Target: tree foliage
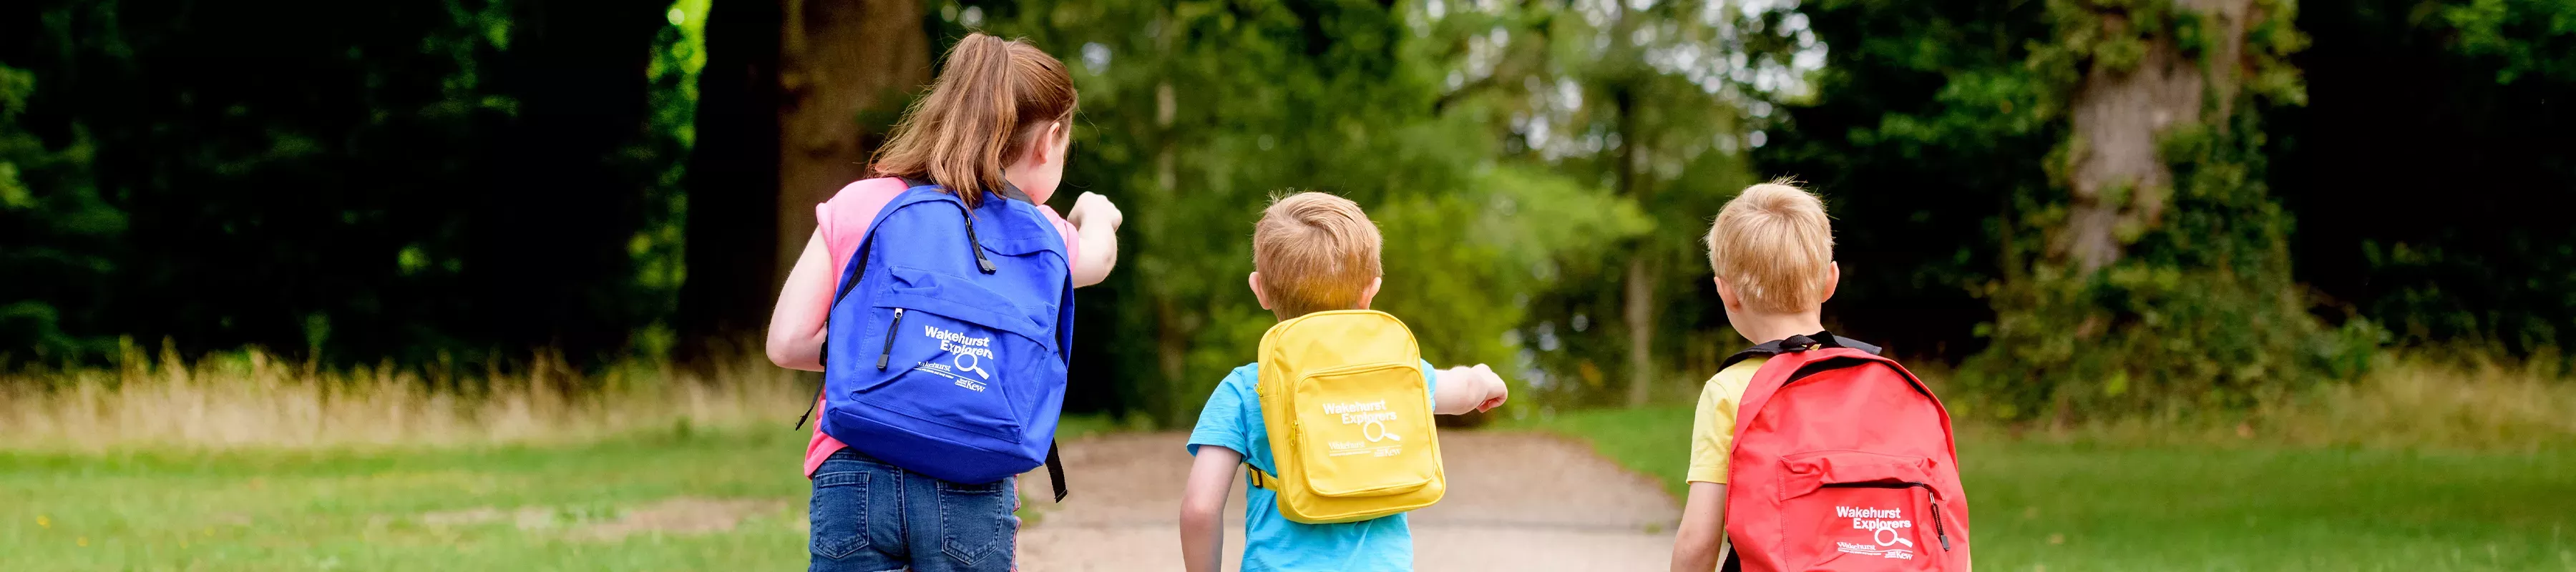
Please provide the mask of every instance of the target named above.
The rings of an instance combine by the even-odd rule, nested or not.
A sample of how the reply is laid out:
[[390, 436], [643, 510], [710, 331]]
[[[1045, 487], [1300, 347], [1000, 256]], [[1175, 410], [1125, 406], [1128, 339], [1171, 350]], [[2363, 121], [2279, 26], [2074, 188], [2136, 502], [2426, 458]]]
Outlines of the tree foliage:
[[[1129, 211], [1120, 271], [1083, 297], [1075, 409], [1121, 411], [1182, 423], [1223, 371], [1244, 362], [1271, 318], [1246, 291], [1249, 226], [1276, 193], [1323, 190], [1359, 200], [1385, 230], [1387, 282], [1376, 306], [1409, 320], [1434, 362], [1504, 364], [1549, 404], [1630, 403], [1680, 391], [1741, 343], [1724, 329], [1697, 238], [1724, 199], [1758, 177], [1797, 175], [1822, 193], [1834, 214], [1844, 283], [1828, 309], [1828, 325], [1913, 358], [1964, 360], [1958, 402], [1967, 414], [2017, 420], [2241, 406], [2351, 373], [2377, 344], [2488, 346], [2513, 356], [2557, 352], [2576, 323], [2576, 233], [2550, 210], [2576, 182], [2576, 143], [2563, 102], [2576, 100], [2576, 7], [2557, 0], [2367, 0], [2321, 9], [2283, 0], [1816, 0], [1794, 3], [1425, 0], [931, 1], [918, 6], [870, 0], [911, 22], [867, 22], [869, 29], [920, 30], [931, 54], [972, 28], [1026, 38], [1070, 63], [1083, 98], [1062, 206], [1083, 190], [1109, 194]], [[920, 69], [853, 75], [844, 57], [782, 63], [787, 4], [772, 2], [287, 1], [216, 7], [169, 0], [39, 1], [0, 6], [0, 342], [0, 366], [110, 360], [127, 339], [173, 340], [183, 355], [252, 345], [324, 361], [463, 368], [548, 346], [583, 364], [756, 329], [765, 319], [777, 248], [809, 211], [782, 184], [782, 153], [857, 149], [895, 118], [899, 96], [845, 114], [816, 106], [783, 131], [794, 69], [900, 84]], [[848, 167], [807, 153], [807, 173]]]
[[[2515, 354], [2555, 345], [2572, 308], [2556, 286], [2568, 277], [2567, 230], [2524, 206], [2554, 201], [2570, 187], [2560, 120], [2541, 102], [2566, 90], [2564, 67], [2546, 55], [2566, 41], [2570, 19], [2563, 3], [2510, 1], [2382, 2], [2306, 10], [2288, 2], [2243, 2], [2243, 11], [2209, 11], [2235, 3], [2084, 0], [2008, 4], [1847, 0], [1799, 6], [1833, 50], [1809, 100], [1794, 100], [1786, 118], [1764, 125], [1778, 142], [1754, 153], [1763, 168], [1807, 173], [1835, 195], [1850, 314], [1896, 299], [1920, 308], [1981, 299], [1987, 318], [1947, 315], [1928, 329], [1956, 333], [1973, 320], [1982, 350], [1963, 372], [1975, 414], [2020, 419], [2239, 406], [2352, 372], [2387, 333], [2412, 344], [2491, 339]], [[2098, 150], [2077, 123], [2081, 99], [2166, 55], [2185, 57], [2205, 83], [2200, 105], [2154, 133], [2154, 158], [2170, 178], [2087, 189], [2079, 169]], [[2069, 251], [2069, 236], [2090, 224], [2108, 238], [2116, 254], [2095, 264]], [[2479, 198], [2442, 199], [2451, 189], [2481, 189]]]
[[1069, 60], [1084, 98], [1067, 197], [1078, 191], [1104, 192], [1129, 204], [1121, 269], [1104, 288], [1083, 294], [1083, 339], [1084, 373], [1115, 388], [1112, 402], [1172, 423], [1194, 417], [1200, 397], [1229, 369], [1251, 359], [1251, 349], [1275, 318], [1259, 307], [1247, 289], [1250, 227], [1272, 195], [1299, 190], [1322, 190], [1351, 198], [1368, 208], [1385, 233], [1387, 278], [1376, 306], [1406, 319], [1435, 363], [1514, 362], [1517, 348], [1504, 335], [1522, 323], [1531, 294], [1552, 282], [1548, 267], [1560, 260], [1585, 258], [1646, 227], [1635, 205], [1576, 180], [1493, 158], [1498, 142], [1485, 128], [1497, 110], [1482, 104], [1442, 106], [1444, 62], [1424, 14], [1368, 2], [1183, 2], [1166, 5], [1065, 1], [1040, 5], [969, 5], [950, 14], [1006, 35], [1023, 35]]
[[2576, 100], [2576, 76], [2566, 55], [2576, 44], [2576, 6], [2565, 2], [2465, 0], [2426, 3], [2373, 0], [2332, 10], [2302, 10], [2299, 26], [2316, 40], [2298, 59], [2315, 95], [2310, 105], [2281, 113], [2275, 185], [2301, 220], [2292, 246], [2301, 280], [2350, 310], [2383, 325], [2396, 343], [2518, 356], [2564, 351], [2576, 325], [2576, 231], [2548, 206], [2564, 203], [2576, 184], [2576, 139], [2565, 136], [2576, 124], [2564, 103]]
[[11, 229], [0, 247], [8, 341], [17, 360], [59, 364], [101, 359], [120, 336], [174, 340], [189, 352], [252, 345], [345, 361], [387, 358], [425, 364], [443, 353], [465, 359], [552, 345], [583, 357], [621, 351], [631, 333], [652, 322], [679, 269], [638, 267], [679, 238], [653, 229], [672, 219], [667, 170], [678, 150], [647, 132], [686, 124], [687, 117], [649, 111], [651, 49], [670, 5], [609, 2], [277, 2], [222, 6], [150, 0], [12, 3], [0, 20], [0, 61], [11, 67], [8, 160], [22, 185], [9, 186]]

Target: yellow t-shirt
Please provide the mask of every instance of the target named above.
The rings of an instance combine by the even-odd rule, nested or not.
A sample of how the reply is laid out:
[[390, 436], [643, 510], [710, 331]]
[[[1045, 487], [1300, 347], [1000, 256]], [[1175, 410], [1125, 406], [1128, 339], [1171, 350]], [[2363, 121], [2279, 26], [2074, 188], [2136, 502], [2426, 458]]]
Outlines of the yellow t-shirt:
[[1742, 360], [1720, 371], [1705, 383], [1695, 410], [1687, 481], [1726, 484], [1739, 403], [1754, 374], [1768, 358], [1757, 356]]

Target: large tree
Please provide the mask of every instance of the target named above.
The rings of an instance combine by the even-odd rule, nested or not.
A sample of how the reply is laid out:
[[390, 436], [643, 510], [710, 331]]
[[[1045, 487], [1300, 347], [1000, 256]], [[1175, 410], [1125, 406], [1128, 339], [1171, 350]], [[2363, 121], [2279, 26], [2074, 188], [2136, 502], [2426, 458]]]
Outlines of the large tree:
[[922, 2], [907, 0], [745, 0], [715, 2], [708, 26], [709, 58], [698, 150], [691, 163], [688, 221], [690, 274], [682, 296], [682, 334], [703, 350], [749, 339], [764, 326], [779, 285], [817, 226], [814, 208], [847, 183], [867, 177], [867, 163], [903, 107], [930, 83], [930, 34]]
[[678, 299], [678, 328], [685, 360], [707, 364], [708, 353], [757, 353], [757, 348], [735, 348], [730, 345], [750, 341], [766, 325], [774, 277], [781, 271], [776, 256], [780, 224], [778, 86], [780, 3], [767, 1], [721, 1], [710, 5], [705, 26], [706, 62], [701, 78], [696, 128], [697, 144], [686, 168], [687, 205], [685, 223], [687, 273]]
[[783, 279], [817, 224], [813, 208], [848, 183], [866, 177], [869, 157], [890, 125], [879, 123], [893, 114], [880, 112], [862, 122], [862, 112], [901, 107], [931, 80], [929, 44], [920, 0], [783, 0], [778, 46], [779, 201], [775, 279]]
[[[1997, 207], [1980, 243], [2000, 246], [1984, 253], [1961, 249], [1949, 276], [1992, 304], [1995, 320], [1983, 329], [1993, 344], [1965, 371], [1982, 398], [1966, 404], [1978, 414], [2015, 419], [2199, 405], [2241, 405], [2332, 374], [2369, 340], [2335, 336], [2309, 314], [2310, 302], [2292, 279], [2288, 252], [2289, 218], [2266, 186], [2266, 111], [2305, 102], [2305, 87], [2285, 58], [2305, 46], [2290, 3], [2276, 1], [2056, 0], [2008, 7], [1968, 2], [1841, 2], [1803, 7], [1834, 47], [1815, 102], [1792, 108], [1781, 145], [1756, 155], [1770, 163], [1845, 179], [1856, 200], [1905, 204], [1909, 195], [1931, 191], [1935, 201]], [[1917, 239], [1960, 231], [1918, 227], [1897, 228], [1892, 239], [1864, 229], [1860, 242]], [[1924, 214], [1954, 210], [1917, 200]]]

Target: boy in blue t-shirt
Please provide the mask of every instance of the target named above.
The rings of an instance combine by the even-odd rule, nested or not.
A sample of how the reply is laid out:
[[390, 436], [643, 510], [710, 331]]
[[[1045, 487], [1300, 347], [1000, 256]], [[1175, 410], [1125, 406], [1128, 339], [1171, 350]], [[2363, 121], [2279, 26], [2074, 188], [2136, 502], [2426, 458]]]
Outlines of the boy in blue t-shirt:
[[[1382, 240], [1376, 228], [1354, 202], [1327, 194], [1307, 192], [1282, 198], [1269, 207], [1256, 227], [1253, 243], [1255, 270], [1248, 279], [1256, 298], [1282, 321], [1318, 311], [1367, 308], [1381, 283], [1379, 255]], [[1236, 368], [1216, 387], [1188, 441], [1188, 449], [1195, 458], [1185, 489], [1180, 522], [1184, 561], [1191, 572], [1215, 572], [1221, 565], [1224, 527], [1222, 515], [1234, 478], [1245, 473], [1244, 464], [1276, 472], [1256, 389], [1260, 369], [1256, 362]], [[1404, 514], [1337, 524], [1307, 524], [1290, 521], [1278, 511], [1275, 492], [1249, 486], [1246, 497], [1246, 541], [1241, 568], [1246, 571], [1295, 570], [1340, 571], [1411, 570], [1412, 542]], [[1483, 364], [1436, 371], [1426, 362], [1424, 367], [1435, 413], [1452, 415], [1487, 410], [1502, 404], [1509, 394], [1502, 380]]]

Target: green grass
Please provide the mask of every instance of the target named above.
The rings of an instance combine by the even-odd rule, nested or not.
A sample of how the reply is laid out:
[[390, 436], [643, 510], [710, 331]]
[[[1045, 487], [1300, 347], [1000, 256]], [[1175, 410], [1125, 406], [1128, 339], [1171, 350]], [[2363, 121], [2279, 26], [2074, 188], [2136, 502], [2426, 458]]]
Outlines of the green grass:
[[[0, 570], [790, 570], [806, 565], [805, 505], [810, 485], [797, 471], [808, 433], [788, 430], [783, 424], [722, 431], [668, 430], [576, 446], [455, 448], [422, 450], [220, 452], [0, 453]], [[646, 531], [612, 539], [597, 538], [597, 528], [674, 498], [740, 501], [750, 508], [731, 529], [710, 532]], [[1068, 416], [1059, 430], [1067, 440], [1132, 426], [1099, 416]]]
[[[805, 481], [794, 471], [805, 433], [764, 427], [730, 431], [664, 431], [578, 446], [304, 452], [48, 454], [0, 453], [0, 570], [766, 570], [799, 568], [803, 562]], [[1995, 570], [2576, 570], [2576, 451], [2553, 449], [2537, 453], [2442, 453], [2359, 448], [2213, 447], [2014, 441], [1973, 429], [1960, 436], [1980, 565]], [[1622, 465], [1661, 477], [1676, 491], [1686, 455], [1689, 412], [1685, 407], [1568, 413], [1510, 424], [1586, 438]], [[685, 498], [750, 501], [754, 507], [729, 529], [709, 532], [648, 531], [608, 540], [588, 533], [663, 501]], [[1067, 419], [1067, 439], [1125, 425], [1096, 418]], [[433, 515], [479, 512], [499, 518], [442, 523]]]
[[[0, 453], [0, 570], [770, 570], [797, 569], [805, 563], [803, 516], [808, 484], [796, 471], [806, 434], [781, 428], [636, 436], [580, 447], [347, 453], [257, 452], [202, 454], [142, 453], [99, 455]], [[614, 521], [631, 510], [674, 498], [749, 499], [759, 506], [729, 530], [691, 534], [646, 532], [609, 540], [585, 537], [589, 526]], [[490, 508], [501, 516], [490, 521], [440, 523], [424, 515]]]
[[[2453, 453], [2351, 448], [2298, 448], [2237, 444], [2218, 446], [2019, 442], [1992, 431], [1964, 430], [1958, 436], [1964, 483], [1970, 497], [1977, 565], [1992, 570], [2576, 570], [2576, 452], [2562, 449], [2531, 453]], [[1622, 465], [1660, 478], [1678, 493], [1688, 451], [1689, 407], [1573, 412], [1513, 423], [1510, 427], [1556, 432], [1584, 439]]]

